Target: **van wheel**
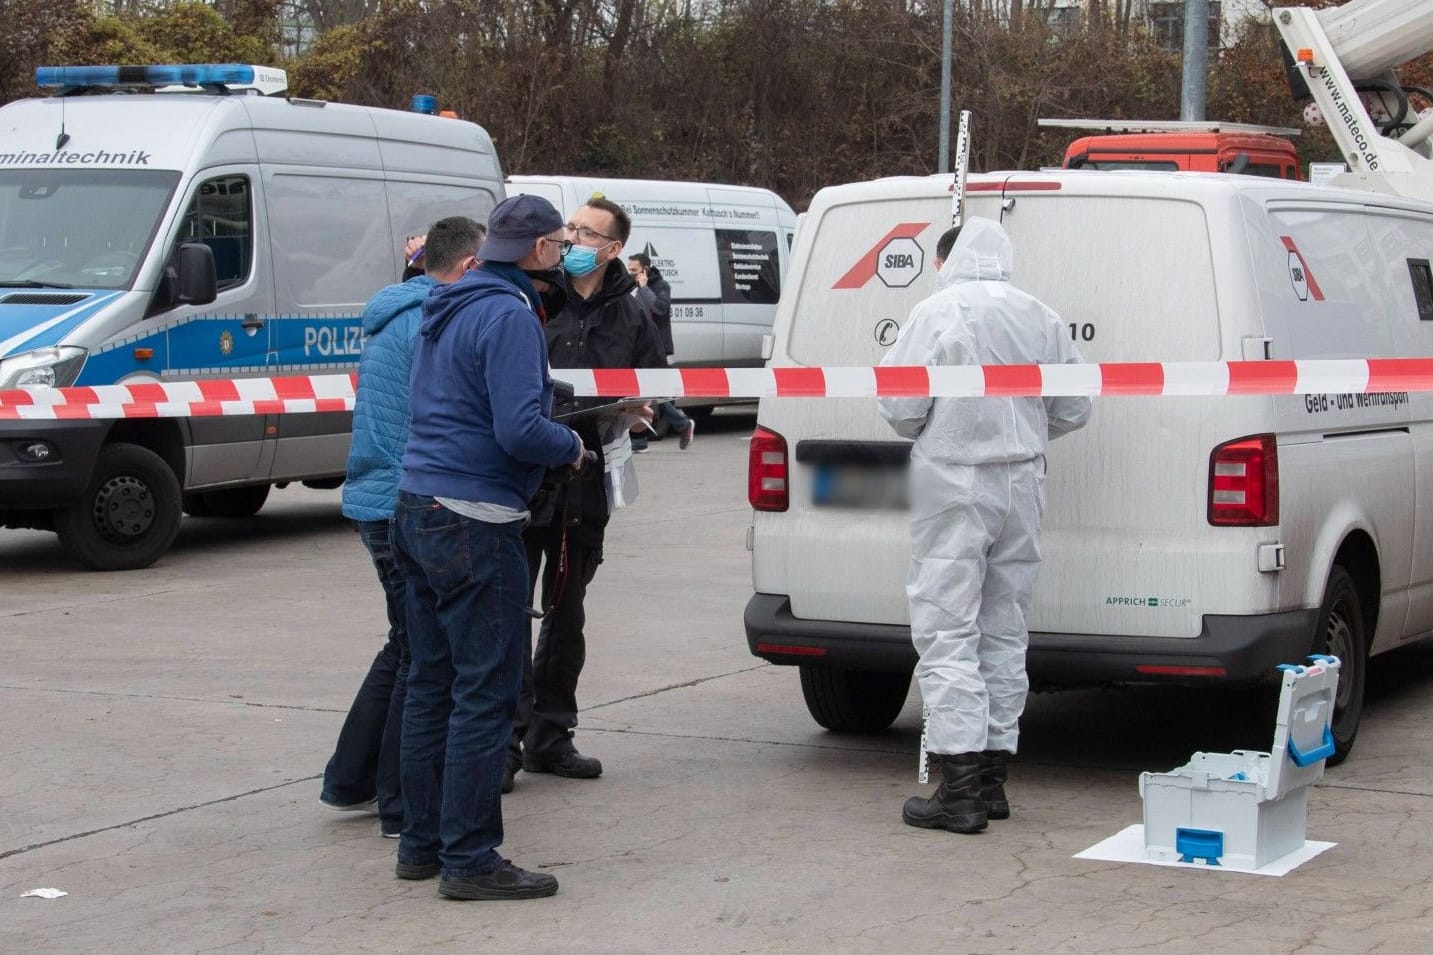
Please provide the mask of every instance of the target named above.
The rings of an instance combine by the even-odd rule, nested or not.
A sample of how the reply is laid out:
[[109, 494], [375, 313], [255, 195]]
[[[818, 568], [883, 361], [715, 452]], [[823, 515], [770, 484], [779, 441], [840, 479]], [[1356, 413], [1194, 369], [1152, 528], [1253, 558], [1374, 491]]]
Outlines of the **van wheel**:
[[128, 570], [148, 567], [169, 549], [178, 531], [181, 518], [182, 495], [178, 480], [163, 459], [145, 447], [117, 442], [101, 448], [90, 483], [78, 502], [55, 512], [56, 530], [65, 549], [86, 566], [98, 570]]
[[861, 733], [877, 732], [888, 728], [903, 708], [909, 689], [911, 674], [839, 669], [819, 664], [800, 664], [799, 668], [803, 694], [809, 712], [819, 725], [834, 732]]
[[271, 485], [261, 484], [217, 491], [206, 492], [202, 494], [202, 505], [205, 511], [204, 516], [211, 516], [221, 518], [246, 518], [255, 515], [263, 506], [269, 494]]
[[1363, 706], [1368, 652], [1367, 636], [1358, 594], [1351, 576], [1342, 566], [1334, 565], [1328, 581], [1318, 619], [1313, 652], [1336, 656], [1341, 662], [1340, 677], [1336, 693], [1332, 730], [1336, 751], [1326, 762], [1330, 765], [1336, 765], [1348, 757], [1358, 730]]

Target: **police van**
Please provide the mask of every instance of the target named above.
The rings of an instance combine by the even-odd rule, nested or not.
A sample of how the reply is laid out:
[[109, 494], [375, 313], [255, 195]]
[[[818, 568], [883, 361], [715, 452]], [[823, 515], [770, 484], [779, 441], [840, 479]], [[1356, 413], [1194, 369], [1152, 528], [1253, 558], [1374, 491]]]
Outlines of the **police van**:
[[[1252, 397], [1102, 397], [1085, 429], [1049, 448], [1042, 569], [1029, 618], [1031, 683], [1045, 687], [1122, 683], [1233, 684], [1266, 678], [1274, 666], [1322, 650], [1343, 660], [1333, 731], [1340, 756], [1352, 745], [1361, 712], [1367, 658], [1433, 632], [1433, 393], [1399, 393]], [[1003, 222], [1015, 249], [1013, 283], [1057, 309], [1088, 362], [1200, 362], [1433, 356], [1433, 204], [1363, 192], [1215, 173], [1057, 172], [972, 175], [967, 213]], [[763, 399], [749, 456], [754, 594], [744, 612], [749, 649], [769, 662], [799, 666], [804, 697], [815, 720], [832, 730], [869, 731], [889, 726], [903, 707], [914, 662], [904, 584], [911, 538], [898, 480], [910, 450], [879, 416], [874, 399]], [[796, 242], [792, 272], [775, 321], [773, 366], [872, 366], [878, 364], [916, 303], [935, 291], [934, 243], [950, 222], [950, 178], [890, 178], [824, 189], [815, 198]]]
[[672, 288], [671, 326], [674, 343], [673, 364], [680, 366], [761, 366], [763, 339], [768, 338], [786, 273], [796, 224], [795, 212], [778, 195], [766, 189], [702, 183], [528, 175], [508, 177], [507, 192], [542, 195], [567, 217], [596, 192], [622, 206], [632, 220], [632, 232], [622, 254], [646, 253]]
[[[56, 67], [37, 70], [37, 84], [53, 94], [0, 107], [0, 390], [30, 384], [60, 386], [353, 372], [364, 343], [359, 319], [366, 300], [381, 286], [399, 280], [403, 239], [445, 216], [463, 214], [482, 220], [504, 194], [500, 166], [486, 131], [472, 123], [430, 115], [281, 97], [285, 74], [261, 66]], [[223, 518], [257, 513], [273, 485], [296, 481], [333, 488], [343, 479], [352, 423], [347, 412], [148, 420], [0, 422], [0, 525], [55, 529], [68, 552], [90, 567], [109, 570], [148, 567], [170, 547], [183, 512]]]

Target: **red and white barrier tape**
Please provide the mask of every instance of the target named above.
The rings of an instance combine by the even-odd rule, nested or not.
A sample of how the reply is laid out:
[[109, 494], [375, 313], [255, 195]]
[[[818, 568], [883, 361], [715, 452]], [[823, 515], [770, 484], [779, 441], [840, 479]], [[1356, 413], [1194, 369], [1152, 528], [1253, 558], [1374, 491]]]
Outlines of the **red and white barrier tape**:
[[123, 385], [61, 388], [31, 387], [0, 391], [0, 420], [186, 417], [352, 411], [357, 377], [353, 374], [271, 378], [220, 379], [180, 382], [141, 382]]
[[[553, 377], [572, 385], [577, 396], [618, 398], [643, 395], [668, 397], [743, 398], [1106, 396], [1242, 396], [1351, 393], [1433, 392], [1433, 358], [1381, 359], [923, 367], [830, 367], [614, 369], [553, 369]], [[339, 375], [174, 382], [68, 388], [29, 387], [0, 392], [0, 420], [180, 417], [344, 411], [353, 409], [355, 375]]]

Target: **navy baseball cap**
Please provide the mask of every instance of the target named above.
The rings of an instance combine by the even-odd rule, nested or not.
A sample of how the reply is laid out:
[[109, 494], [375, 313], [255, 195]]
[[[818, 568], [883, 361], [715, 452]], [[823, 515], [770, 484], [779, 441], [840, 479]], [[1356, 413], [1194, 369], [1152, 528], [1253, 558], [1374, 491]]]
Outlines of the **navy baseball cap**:
[[516, 262], [527, 256], [532, 249], [536, 239], [560, 229], [564, 220], [550, 202], [539, 196], [525, 194], [509, 197], [498, 204], [488, 216], [488, 235], [476, 254], [483, 261]]

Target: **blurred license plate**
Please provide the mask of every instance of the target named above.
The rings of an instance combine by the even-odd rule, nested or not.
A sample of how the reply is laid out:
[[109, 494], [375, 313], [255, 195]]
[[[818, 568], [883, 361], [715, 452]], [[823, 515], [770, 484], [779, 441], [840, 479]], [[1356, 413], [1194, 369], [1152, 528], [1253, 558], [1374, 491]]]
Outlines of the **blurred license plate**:
[[896, 467], [820, 464], [813, 469], [812, 498], [815, 506], [842, 508], [877, 509], [903, 509], [907, 508], [905, 472]]

